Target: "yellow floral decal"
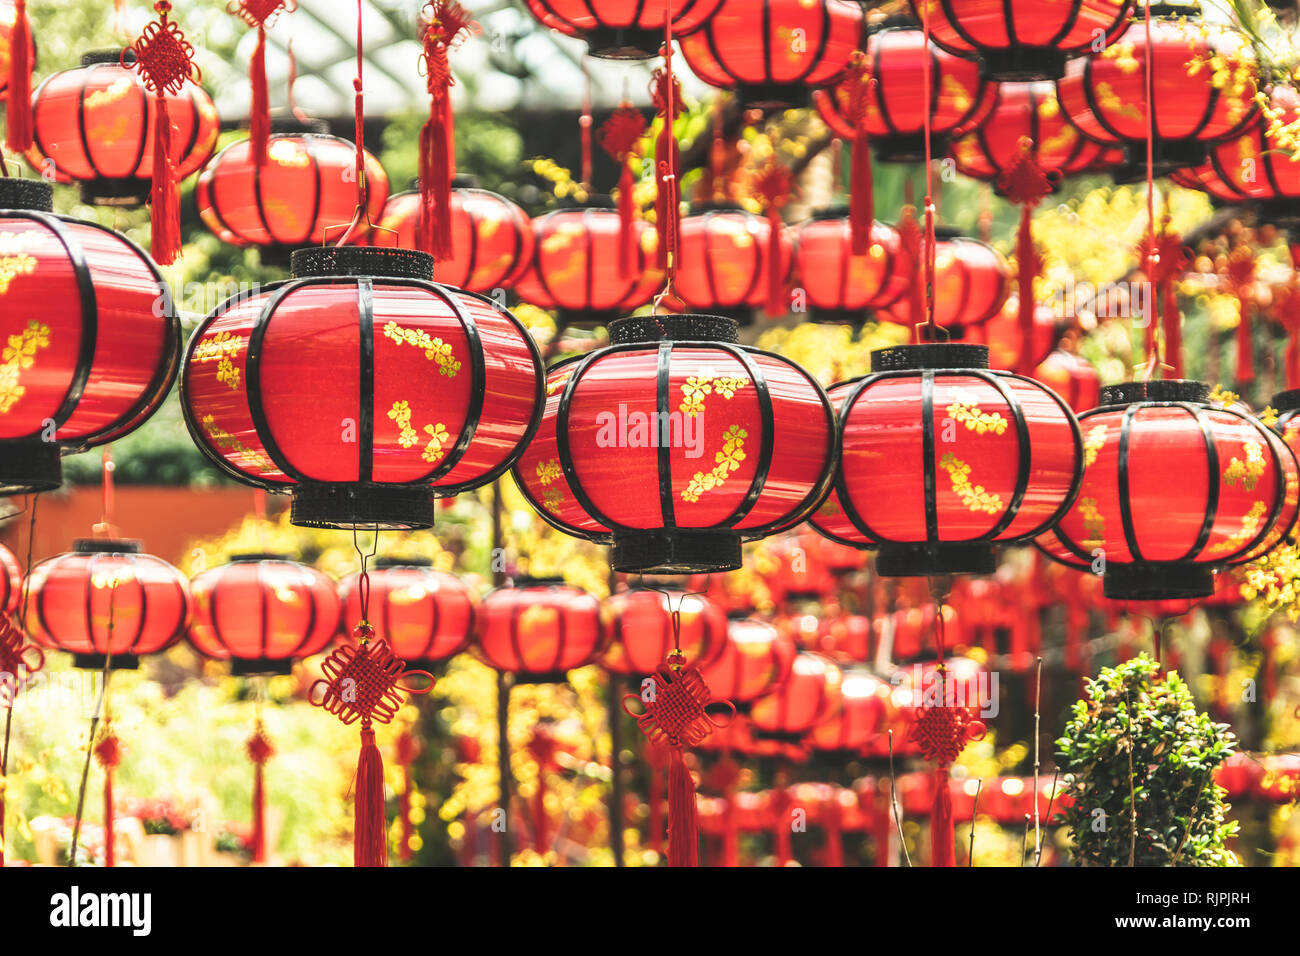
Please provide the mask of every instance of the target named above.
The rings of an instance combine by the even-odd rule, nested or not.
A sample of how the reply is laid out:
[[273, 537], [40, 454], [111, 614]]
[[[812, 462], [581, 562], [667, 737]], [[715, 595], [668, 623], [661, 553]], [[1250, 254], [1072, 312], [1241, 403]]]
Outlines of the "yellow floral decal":
[[26, 392], [26, 388], [20, 381], [22, 371], [32, 368], [38, 350], [48, 347], [50, 343], [50, 327], [31, 319], [24, 330], [8, 337], [7, 344], [0, 357], [3, 363], [0, 367], [0, 414], [7, 414]]
[[419, 435], [411, 426], [411, 410], [408, 401], [398, 401], [393, 404], [392, 408], [388, 411], [387, 416], [395, 421], [400, 431], [398, 442], [404, 448], [412, 447], [419, 442]]
[[245, 446], [237, 437], [216, 425], [214, 415], [208, 414], [201, 419], [202, 430], [208, 438], [225, 457], [243, 457], [248, 459], [250, 465], [263, 469], [270, 469], [273, 465], [266, 456]]
[[563, 501], [563, 493], [557, 488], [550, 486], [562, 476], [563, 472], [558, 459], [550, 459], [537, 464], [536, 471], [537, 478], [543, 487], [542, 500], [544, 507], [553, 512], [557, 512]]
[[696, 417], [705, 409], [704, 398], [710, 394], [716, 394], [728, 400], [749, 383], [749, 379], [743, 376], [731, 377], [719, 377], [712, 369], [704, 368], [700, 376], [690, 376], [680, 388], [684, 398], [679, 407], [680, 411], [690, 417]]
[[422, 454], [422, 459], [430, 463], [436, 463], [444, 457], [443, 445], [448, 441], [449, 435], [443, 423], [440, 422], [434, 425], [428, 425], [424, 426], [424, 432], [431, 436]]
[[1227, 554], [1239, 551], [1258, 535], [1267, 509], [1265, 502], [1256, 500], [1247, 514], [1243, 516], [1240, 531], [1206, 550], [1211, 554]]
[[237, 389], [240, 381], [240, 370], [234, 365], [233, 357], [239, 353], [243, 346], [242, 339], [228, 332], [222, 331], [200, 342], [195, 350], [194, 358], [195, 362], [202, 363], [217, 361], [216, 380], [227, 385], [233, 390]]
[[35, 257], [27, 253], [26, 248], [33, 240], [26, 235], [9, 232], [0, 232], [0, 296], [6, 293], [13, 279], [19, 276], [32, 274], [35, 270], [37, 262]]
[[398, 344], [407, 344], [423, 350], [426, 358], [438, 364], [442, 375], [453, 378], [461, 369], [461, 362], [454, 357], [452, 346], [439, 338], [433, 337], [422, 329], [405, 329], [393, 321], [389, 321], [384, 327], [382, 335]]
[[1100, 451], [1106, 443], [1107, 427], [1104, 423], [1089, 429], [1084, 445], [1085, 453], [1085, 468], [1094, 464]]
[[1097, 547], [1102, 545], [1104, 541], [1104, 518], [1097, 507], [1096, 500], [1091, 497], [1081, 497], [1079, 501], [1079, 509], [1083, 519], [1085, 538], [1082, 543], [1085, 548]]
[[988, 493], [983, 486], [971, 484], [969, 477], [971, 469], [969, 465], [949, 451], [940, 459], [939, 466], [950, 474], [953, 491], [961, 497], [962, 503], [972, 511], [981, 511], [991, 515], [997, 514], [1005, 508], [999, 495]]
[[739, 468], [740, 463], [746, 456], [743, 447], [747, 434], [746, 430], [737, 425], [732, 425], [724, 435], [723, 449], [715, 454], [716, 467], [710, 472], [696, 472], [687, 487], [681, 494], [682, 499], [688, 502], [698, 502], [702, 494], [722, 485], [728, 476]]
[[966, 393], [959, 389], [955, 389], [953, 402], [947, 408], [948, 415], [955, 420], [963, 423], [967, 429], [982, 434], [989, 432], [999, 435], [1004, 434], [1008, 426], [1006, 419], [998, 413], [983, 413], [976, 402]]
[[1224, 473], [1224, 481], [1231, 486], [1235, 486], [1239, 480], [1244, 491], [1254, 491], [1265, 469], [1265, 465], [1262, 446], [1259, 442], [1251, 440], [1243, 443], [1246, 454], [1246, 461], [1233, 457]]

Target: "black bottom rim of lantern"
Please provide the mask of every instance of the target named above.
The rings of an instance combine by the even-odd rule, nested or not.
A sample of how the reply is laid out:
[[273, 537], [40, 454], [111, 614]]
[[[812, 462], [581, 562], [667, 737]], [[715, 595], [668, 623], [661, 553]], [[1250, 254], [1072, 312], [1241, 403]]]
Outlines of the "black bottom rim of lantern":
[[993, 548], [986, 543], [942, 543], [937, 545], [923, 544], [881, 544], [876, 559], [876, 570], [879, 575], [887, 577], [906, 577], [945, 574], [993, 574], [996, 570], [996, 561]]
[[618, 319], [609, 325], [609, 342], [613, 345], [646, 342], [669, 341], [701, 341], [731, 343], [738, 343], [738, 323], [730, 317], [707, 314], [674, 314], [655, 316], [635, 316]]
[[587, 32], [588, 54], [594, 57], [606, 59], [629, 60], [648, 59], [657, 55], [664, 39], [664, 32], [637, 28], [621, 28], [597, 27]]
[[753, 728], [751, 734], [754, 740], [762, 742], [769, 742], [796, 745], [802, 744], [806, 737], [806, 732], [802, 733], [779, 731], [770, 731]]
[[611, 552], [610, 563], [616, 571], [672, 574], [705, 573], [737, 570], [742, 566], [741, 543], [739, 535], [723, 532], [615, 532]]
[[286, 676], [292, 674], [293, 660], [289, 658], [272, 659], [268, 658], [231, 658], [231, 676]]
[[1066, 57], [1063, 51], [1055, 48], [1033, 47], [1017, 47], [1001, 50], [980, 50], [981, 76], [985, 79], [998, 82], [1016, 81], [1060, 80], [1065, 72]]
[[[107, 659], [105, 654], [74, 654], [74, 667], [85, 670], [103, 670]], [[139, 656], [127, 654], [113, 654], [109, 666], [109, 671], [126, 670], [137, 670], [139, 666]]]
[[871, 369], [873, 373], [882, 372], [952, 369], [987, 369], [989, 365], [989, 351], [987, 346], [967, 343], [926, 343], [917, 345], [904, 345], [874, 350], [871, 354]]
[[52, 212], [53, 186], [44, 180], [3, 177], [0, 181], [0, 209], [23, 210], [46, 212]]
[[513, 680], [512, 686], [551, 684], [563, 684], [568, 682], [567, 671], [559, 670], [543, 672], [512, 672]]
[[347, 530], [381, 529], [386, 530], [410, 530], [430, 528], [434, 525], [434, 507], [431, 489], [426, 485], [404, 485], [304, 483], [294, 488], [290, 520], [295, 526]]
[[1285, 412], [1300, 409], [1300, 388], [1295, 388], [1276, 393], [1269, 404], [1279, 412]]
[[315, 119], [302, 119], [295, 115], [272, 117], [270, 124], [270, 131], [272, 135], [295, 135], [302, 134], [327, 135], [329, 131], [329, 125], [327, 121]]
[[293, 252], [291, 258], [291, 272], [294, 278], [330, 276], [360, 276], [433, 281], [433, 257], [423, 252], [385, 247], [332, 246], [300, 249]]
[[146, 205], [151, 193], [151, 180], [132, 178], [96, 178], [81, 182], [81, 194], [84, 204], [100, 206], [132, 207]]
[[[875, 149], [876, 158], [881, 162], [898, 163], [920, 163], [925, 161], [925, 140], [923, 132], [914, 134], [894, 134], [872, 138], [871, 143]], [[932, 156], [946, 156], [949, 144], [949, 137], [939, 133], [932, 133], [930, 139]]]
[[811, 90], [802, 83], [789, 83], [766, 82], [762, 83], [739, 83], [735, 88], [740, 103], [747, 108], [773, 109], [788, 108], [805, 108], [811, 106]]
[[62, 482], [61, 447], [54, 442], [10, 442], [0, 443], [0, 494], [13, 494], [50, 491], [59, 488]]
[[1211, 568], [1201, 565], [1143, 563], [1128, 565], [1109, 564], [1103, 576], [1103, 592], [1106, 599], [1133, 601], [1192, 599], [1212, 596], [1214, 590], [1214, 576]]
[[[1169, 175], [1179, 169], [1198, 166], [1205, 162], [1207, 155], [1205, 143], [1195, 140], [1163, 140], [1157, 139], [1153, 148], [1152, 174], [1157, 178]], [[1147, 174], [1146, 147], [1144, 142], [1125, 147], [1125, 161], [1113, 168], [1112, 177], [1115, 184], [1131, 184], [1145, 181]]]
[[607, 327], [621, 317], [622, 313], [615, 310], [573, 310], [560, 308], [557, 312], [557, 329], [569, 329], [590, 330], [603, 327]]
[[850, 325], [856, 328], [862, 327], [868, 319], [868, 313], [867, 309], [824, 308], [814, 307], [810, 311], [809, 317], [814, 323], [830, 325]]
[[1171, 379], [1142, 382], [1125, 382], [1102, 387], [1097, 407], [1118, 407], [1143, 402], [1183, 402], [1204, 403], [1208, 402], [1211, 390], [1207, 383], [1192, 380]]

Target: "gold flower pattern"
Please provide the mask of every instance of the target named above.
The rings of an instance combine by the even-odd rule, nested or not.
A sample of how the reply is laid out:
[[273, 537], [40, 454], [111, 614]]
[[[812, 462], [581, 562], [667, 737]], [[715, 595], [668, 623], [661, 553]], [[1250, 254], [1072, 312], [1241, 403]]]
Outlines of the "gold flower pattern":
[[1255, 501], [1250, 509], [1242, 518], [1242, 523], [1239, 531], [1206, 550], [1208, 554], [1229, 554], [1239, 551], [1258, 535], [1262, 525], [1263, 519], [1268, 509], [1266, 503], [1262, 501]]
[[951, 418], [964, 424], [967, 429], [980, 434], [991, 432], [998, 435], [1004, 434], [1008, 426], [1007, 420], [999, 413], [984, 413], [969, 394], [960, 389], [953, 389], [953, 402], [947, 406], [947, 413]]
[[728, 476], [739, 468], [740, 462], [747, 458], [743, 448], [747, 434], [746, 430], [737, 425], [731, 425], [723, 436], [724, 442], [722, 450], [715, 454], [715, 467], [709, 472], [696, 472], [687, 487], [681, 493], [682, 499], [688, 502], [698, 502], [701, 495], [722, 485]]
[[999, 494], [987, 492], [983, 486], [971, 484], [970, 477], [971, 466], [951, 452], [946, 452], [939, 462], [939, 467], [948, 472], [951, 480], [953, 491], [960, 496], [963, 505], [974, 511], [981, 511], [995, 516], [1005, 508]]
[[404, 328], [393, 321], [388, 321], [383, 330], [383, 336], [399, 344], [407, 344], [423, 350], [426, 358], [437, 363], [441, 374], [448, 377], [455, 377], [463, 364], [455, 358], [451, 345], [436, 337], [430, 336], [425, 330]]
[[543, 507], [552, 512], [558, 512], [563, 502], [563, 494], [558, 487], [549, 487], [562, 476], [563, 472], [558, 459], [553, 458], [537, 463], [536, 472], [538, 480], [543, 487], [542, 496]]
[[226, 331], [222, 331], [206, 338], [197, 345], [194, 355], [194, 361], [198, 363], [217, 362], [216, 379], [233, 390], [238, 389], [240, 378], [240, 371], [234, 364], [233, 357], [240, 352], [244, 344], [242, 339]]
[[411, 448], [419, 442], [419, 435], [411, 425], [411, 409], [408, 401], [396, 401], [386, 415], [395, 421], [400, 431], [398, 442], [404, 448]]
[[21, 373], [34, 365], [37, 351], [49, 347], [51, 334], [49, 326], [31, 319], [22, 331], [8, 337], [7, 344], [0, 356], [0, 410], [0, 414], [7, 414], [26, 393], [26, 388], [21, 382]]
[[743, 376], [731, 377], [719, 377], [712, 368], [705, 368], [700, 375], [688, 377], [685, 383], [680, 386], [683, 398], [678, 410], [690, 417], [695, 418], [705, 409], [704, 398], [711, 394], [716, 394], [729, 401], [741, 389], [749, 384], [749, 379]]
[[1089, 430], [1084, 444], [1085, 458], [1084, 462], [1085, 468], [1095, 463], [1101, 449], [1105, 446], [1108, 430], [1106, 424], [1099, 424]]
[[1262, 445], [1257, 441], [1251, 440], [1242, 443], [1247, 457], [1245, 461], [1233, 456], [1223, 474], [1225, 483], [1235, 487], [1239, 481], [1243, 490], [1254, 491], [1265, 469], [1265, 464]]
[[1095, 498], [1082, 496], [1079, 500], [1079, 509], [1083, 519], [1085, 537], [1082, 543], [1085, 548], [1093, 548], [1101, 546], [1104, 542], [1105, 529], [1103, 516], [1097, 506]]
[[30, 275], [36, 270], [37, 260], [25, 250], [31, 241], [28, 235], [9, 232], [0, 232], [0, 296], [7, 292], [14, 278], [24, 275]]

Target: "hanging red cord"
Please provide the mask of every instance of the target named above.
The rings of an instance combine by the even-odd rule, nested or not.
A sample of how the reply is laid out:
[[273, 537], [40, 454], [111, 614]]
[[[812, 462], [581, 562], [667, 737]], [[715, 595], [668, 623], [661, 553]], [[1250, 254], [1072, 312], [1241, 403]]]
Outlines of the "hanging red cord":
[[[935, 209], [932, 192], [933, 180], [932, 172], [931, 111], [933, 83], [932, 70], [930, 15], [930, 3], [922, 5], [922, 26], [927, 54], [923, 60], [923, 101], [926, 105], [923, 116], [924, 159], [925, 167], [924, 227], [922, 253], [924, 260], [924, 301], [929, 341], [936, 341], [936, 325], [934, 313], [935, 247]], [[916, 331], [919, 340], [919, 327]]]
[[424, 51], [421, 58], [421, 65], [426, 77], [426, 87], [431, 99], [430, 114], [421, 131], [419, 177], [421, 203], [417, 229], [417, 247], [439, 262], [450, 260], [453, 254], [451, 232], [451, 184], [454, 173], [454, 143], [451, 89], [454, 83], [448, 56], [478, 26], [455, 0], [433, 0], [424, 7], [426, 23], [422, 38]]
[[1147, 161], [1146, 177], [1148, 225], [1145, 273], [1147, 277], [1147, 283], [1144, 320], [1146, 324], [1145, 346], [1147, 357], [1144, 379], [1148, 380], [1152, 377], [1159, 362], [1156, 346], [1154, 313], [1155, 309], [1155, 274], [1159, 264], [1159, 251], [1157, 246], [1155, 217], [1154, 154], [1155, 123], [1154, 112], [1154, 48], [1151, 23], [1151, 4], [1143, 4], [1145, 37], [1144, 76], [1144, 91], [1147, 121], [1146, 157]]
[[11, 35], [11, 44], [7, 82], [6, 144], [11, 151], [18, 153], [26, 152], [33, 146], [33, 121], [31, 105], [31, 88], [34, 53], [31, 29], [25, 0], [16, 0], [13, 10], [14, 19]]
[[638, 235], [636, 224], [635, 183], [634, 166], [639, 156], [637, 147], [646, 129], [646, 122], [640, 111], [624, 100], [600, 129], [600, 145], [620, 166], [619, 192], [617, 205], [620, 221], [619, 260], [619, 274], [624, 277], [631, 276], [635, 270]]
[[364, 61], [363, 29], [364, 11], [364, 0], [357, 0], [356, 60], [357, 72], [353, 82], [355, 94], [354, 105], [355, 176], [357, 185], [357, 203], [352, 220], [346, 227], [335, 245], [339, 247], [347, 245], [357, 233], [362, 221], [368, 219], [368, 186], [365, 174], [364, 125], [364, 91], [363, 87]]

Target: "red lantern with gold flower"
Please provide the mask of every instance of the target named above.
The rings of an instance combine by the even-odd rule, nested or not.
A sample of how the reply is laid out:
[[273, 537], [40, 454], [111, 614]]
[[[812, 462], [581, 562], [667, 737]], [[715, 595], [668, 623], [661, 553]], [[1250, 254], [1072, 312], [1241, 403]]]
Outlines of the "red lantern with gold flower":
[[743, 712], [753, 700], [783, 684], [789, 676], [797, 651], [794, 641], [767, 622], [752, 618], [733, 618], [728, 623], [727, 636], [721, 653], [701, 669], [701, 677], [717, 699], [729, 700]]
[[534, 508], [551, 524], [567, 533], [612, 545], [611, 564], [616, 570], [679, 574], [739, 568], [742, 540], [762, 538], [800, 523], [825, 496], [835, 459], [836, 429], [830, 403], [814, 378], [786, 358], [738, 344], [735, 322], [715, 316], [662, 315], [621, 319], [611, 326], [611, 345], [551, 369], [542, 424], [515, 469], [516, 481]]
[[516, 682], [537, 683], [564, 682], [566, 672], [595, 662], [605, 646], [608, 634], [598, 599], [584, 590], [567, 584], [560, 578], [538, 578], [516, 577], [512, 586], [494, 590], [484, 598], [477, 624], [475, 646], [486, 663], [497, 670], [513, 673]]
[[[770, 286], [772, 229], [770, 219], [747, 212], [740, 205], [713, 204], [697, 207], [681, 221], [678, 261], [673, 290], [690, 311], [733, 318], [743, 326], [752, 323], [755, 310], [766, 303]], [[788, 279], [792, 258], [789, 232], [785, 228], [778, 230], [779, 258], [782, 265], [778, 283], [783, 287]]]
[[[872, 352], [872, 375], [833, 387], [842, 429], [842, 458], [836, 475], [835, 494], [811, 521], [815, 528], [833, 539], [865, 547], [878, 547], [877, 572], [886, 576], [993, 572], [995, 545], [1028, 540], [1056, 524], [1078, 493], [1084, 451], [1077, 421], [1061, 397], [1029, 378], [988, 368], [988, 348], [974, 344], [905, 346]], [[895, 490], [882, 496], [880, 488]]]
[[802, 0], [726, 0], [698, 31], [680, 41], [682, 53], [695, 75], [708, 84], [725, 89], [734, 88], [741, 102], [749, 107], [807, 106], [809, 91], [837, 81], [862, 41], [864, 18], [861, 6], [848, 0], [821, 0], [813, 4]]
[[292, 279], [225, 302], [198, 327], [189, 344], [182, 376], [182, 404], [192, 437], [208, 458], [240, 482], [293, 496], [292, 521], [309, 527], [429, 527], [433, 521], [432, 498], [450, 496], [491, 481], [504, 472], [534, 432], [541, 411], [543, 376], [537, 345], [510, 312], [489, 298], [432, 283], [432, 257], [420, 252], [380, 248], [332, 247], [296, 251]]
[[913, 272], [897, 229], [878, 221], [871, 224], [868, 250], [858, 257], [852, 253], [852, 232], [848, 207], [831, 207], [814, 213], [812, 218], [795, 228], [794, 284], [806, 294], [806, 304], [814, 321], [864, 324], [872, 309], [887, 307], [901, 298], [909, 288]]
[[666, 4], [644, 0], [526, 0], [527, 9], [546, 26], [571, 36], [583, 37], [587, 42], [589, 56], [614, 59], [644, 59], [656, 56], [665, 38], [665, 17], [669, 19], [673, 35], [679, 38], [699, 29], [717, 10], [721, 0], [671, 0]]
[[99, 225], [51, 214], [52, 187], [42, 181], [0, 178], [0, 335], [8, 346], [0, 360], [0, 494], [50, 490], [62, 483], [60, 457], [111, 442], [135, 430], [159, 408], [175, 380], [180, 348], [180, 327], [168, 287], [152, 260], [130, 240]]
[[[611, 624], [611, 642], [601, 662], [611, 673], [626, 675], [651, 675], [662, 667], [669, 653], [678, 647], [691, 665], [702, 666], [720, 654], [727, 636], [727, 617], [722, 608], [704, 596], [677, 591], [635, 589], [615, 594], [609, 598], [606, 605]], [[674, 617], [679, 622], [678, 641], [674, 642]]]
[[1213, 571], [1258, 557], [1281, 540], [1295, 523], [1300, 485], [1295, 455], [1273, 431], [1239, 408], [1211, 405], [1209, 386], [1199, 382], [1168, 380], [1126, 383], [1103, 388], [1100, 406], [1078, 417], [1085, 441], [1085, 468], [1078, 500], [1044, 539], [1045, 550], [1086, 568], [1104, 560], [1104, 596], [1118, 600], [1154, 600], [1207, 597], [1213, 592]]
[[139, 542], [97, 539], [74, 541], [74, 550], [45, 560], [31, 570], [25, 617], [27, 632], [41, 645], [73, 654], [76, 667], [95, 669], [108, 665], [115, 668], [134, 669], [140, 656], [161, 652], [181, 639], [190, 617], [190, 588], [178, 570], [163, 560], [140, 552]]
[[[59, 183], [79, 182], [84, 202], [101, 205], [139, 206], [149, 198], [154, 164], [155, 95], [147, 91], [140, 75], [128, 66], [136, 61], [134, 52], [117, 50], [85, 54], [81, 68], [59, 72], [47, 78], [33, 94], [33, 146], [27, 153], [28, 162], [46, 178]], [[179, 92], [165, 94], [172, 128], [171, 143], [177, 183], [198, 171], [213, 154], [219, 134], [219, 120], [213, 100], [195, 84], [188, 84]]]
[[[936, 227], [934, 310], [935, 322], [955, 337], [962, 337], [966, 331], [989, 321], [999, 314], [1007, 300], [1009, 292], [1009, 269], [1005, 258], [993, 247], [979, 240], [963, 236], [953, 227]], [[919, 297], [906, 295], [879, 310], [879, 318], [912, 328], [926, 316], [912, 314]], [[922, 283], [920, 263], [916, 263], [910, 271], [911, 282]]]

